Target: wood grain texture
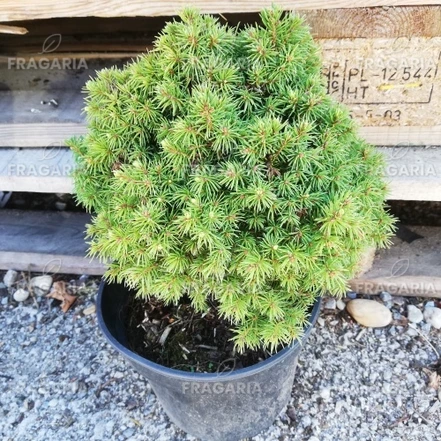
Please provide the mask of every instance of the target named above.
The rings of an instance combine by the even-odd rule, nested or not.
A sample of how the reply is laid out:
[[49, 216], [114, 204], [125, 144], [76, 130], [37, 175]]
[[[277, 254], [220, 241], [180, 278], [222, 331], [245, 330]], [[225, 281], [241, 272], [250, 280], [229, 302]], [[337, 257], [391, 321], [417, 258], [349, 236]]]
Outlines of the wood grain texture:
[[[26, 0], [5, 0], [0, 3], [0, 21], [6, 22], [10, 21], [44, 19], [58, 17], [104, 17], [159, 16], [168, 16], [175, 15], [190, 3], [185, 0], [156, 0], [147, 2], [142, 0], [131, 0], [123, 2], [116, 0], [97, 0], [93, 2], [79, 2], [68, 0], [61, 2], [54, 0], [42, 0], [32, 3]], [[279, 0], [277, 4], [286, 9], [308, 10], [363, 7], [417, 6], [421, 4], [418, 0], [358, 0], [350, 3], [344, 0], [299, 0], [295, 2], [288, 0]], [[193, 0], [191, 5], [201, 10], [201, 12], [212, 13], [254, 12], [273, 5], [273, 0], [256, 0], [252, 2], [244, 1], [211, 1]], [[440, 0], [425, 0], [423, 5], [440, 5]]]
[[[9, 269], [67, 273], [101, 275], [105, 270], [105, 265], [96, 260], [90, 260], [85, 257], [87, 246], [84, 240], [85, 225], [91, 221], [89, 215], [81, 213], [57, 212], [33, 212], [17, 210], [2, 210], [0, 221], [0, 269]], [[441, 297], [441, 227], [411, 227], [407, 227], [423, 237], [408, 243], [395, 236], [391, 248], [377, 253], [373, 266], [368, 272], [350, 282], [351, 289], [359, 293], [368, 294], [378, 294], [382, 291], [387, 291], [394, 295], [436, 297]]]
[[[85, 237], [86, 224], [90, 223], [90, 215], [84, 213], [45, 211], [27, 211], [19, 210], [5, 209], [1, 211], [0, 224], [0, 250], [3, 252], [36, 252], [44, 254], [63, 254], [83, 257], [86, 250]], [[59, 244], [63, 244], [62, 248]]]
[[[28, 191], [48, 193], [74, 193], [74, 187], [73, 182], [70, 176], [74, 168], [74, 163], [71, 151], [59, 144], [44, 148], [22, 149], [5, 148], [0, 150], [0, 190], [5, 191]], [[385, 177], [389, 184], [388, 200], [414, 200], [441, 201], [441, 147], [426, 148], [422, 147], [400, 147], [394, 148], [381, 147], [377, 149], [386, 156], [387, 164], [385, 172]]]
[[[158, 34], [164, 25], [172, 17], [141, 17], [112, 17], [108, 18], [92, 17], [70, 17], [55, 19], [17, 21], [13, 24], [18, 27], [26, 27], [30, 33], [26, 36], [18, 39], [12, 35], [4, 35], [0, 43], [0, 49], [4, 52], [14, 51], [39, 52], [45, 37], [62, 32], [63, 38], [59, 50], [64, 51], [71, 50], [76, 51], [75, 46], [90, 45], [90, 50], [100, 45], [103, 50], [116, 51], [122, 45], [130, 51], [138, 44], [149, 44], [154, 36]], [[426, 37], [441, 36], [441, 6], [409, 6], [387, 8], [383, 7], [369, 8], [302, 10], [297, 12], [304, 17], [315, 38], [373, 38]], [[221, 21], [226, 20], [230, 25], [235, 26], [240, 23], [251, 23], [258, 20], [258, 12], [246, 13], [222, 13]]]
[[16, 210], [3, 210], [0, 219], [0, 269], [12, 269], [27, 271], [39, 271], [51, 274], [58, 273], [102, 275], [105, 267], [99, 260], [86, 258], [87, 246], [85, 239], [85, 232], [86, 224], [90, 222], [90, 216], [83, 213], [26, 211]]
[[78, 274], [101, 275], [105, 273], [105, 266], [96, 259], [90, 259], [79, 256], [70, 256], [63, 254], [43, 254], [36, 252], [0, 252], [0, 268], [5, 270], [13, 268], [18, 271], [45, 272], [51, 274], [57, 273], [68, 274]]
[[56, 124], [34, 123], [32, 124], [0, 124], [0, 147], [48, 147], [60, 145], [65, 139], [86, 133], [86, 126], [82, 123], [68, 123]]
[[[0, 123], [0, 147], [34, 147], [39, 148], [47, 146], [62, 145], [63, 141], [68, 138], [86, 133], [87, 129], [84, 123], [42, 123]], [[417, 145], [421, 146], [428, 145], [439, 145], [441, 142], [441, 126], [428, 127], [406, 126], [396, 126], [392, 127], [384, 126], [379, 127], [359, 127], [359, 134], [370, 143], [376, 145], [387, 145], [392, 146], [407, 145]], [[78, 105], [82, 107], [81, 101]]]
[[72, 154], [69, 150], [58, 145], [53, 145], [45, 148], [35, 149], [0, 149], [0, 188], [5, 191], [48, 193], [58, 192], [61, 193], [73, 193], [74, 189], [73, 182], [70, 176], [74, 168], [74, 163]]
[[408, 296], [441, 297], [441, 227], [407, 227], [423, 237], [409, 243], [397, 237], [393, 239], [393, 246], [389, 249], [378, 252], [374, 260], [373, 268], [359, 278], [352, 280], [350, 284], [352, 290], [365, 294], [378, 294], [382, 291], [386, 291], [394, 295]]

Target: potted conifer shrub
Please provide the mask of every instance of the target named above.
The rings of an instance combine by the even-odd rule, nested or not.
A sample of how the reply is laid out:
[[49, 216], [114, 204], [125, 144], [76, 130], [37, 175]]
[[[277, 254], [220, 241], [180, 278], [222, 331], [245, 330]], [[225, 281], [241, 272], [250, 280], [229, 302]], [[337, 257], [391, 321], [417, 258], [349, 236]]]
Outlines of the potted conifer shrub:
[[90, 253], [110, 263], [98, 296], [98, 320], [109, 342], [147, 378], [171, 419], [186, 431], [205, 440], [234, 440], [253, 435], [270, 425], [290, 397], [297, 357], [318, 313], [322, 293], [342, 296], [365, 248], [387, 246], [394, 222], [384, 207], [383, 158], [359, 136], [347, 110], [328, 96], [321, 76], [320, 52], [300, 16], [274, 8], [261, 12], [261, 23], [235, 29], [195, 10], [185, 10], [178, 20], [167, 24], [151, 50], [122, 69], [104, 69], [86, 85], [87, 135], [69, 140], [77, 161], [75, 180], [77, 199], [95, 215], [89, 228]]

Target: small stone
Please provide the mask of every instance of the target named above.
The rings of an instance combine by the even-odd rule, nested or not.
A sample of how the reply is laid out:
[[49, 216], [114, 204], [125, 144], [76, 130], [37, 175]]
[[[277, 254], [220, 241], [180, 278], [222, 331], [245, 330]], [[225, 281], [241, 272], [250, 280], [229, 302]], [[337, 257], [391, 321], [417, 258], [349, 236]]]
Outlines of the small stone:
[[308, 416], [310, 415], [306, 415], [302, 418], [301, 423], [301, 425], [306, 428], [307, 427], [311, 426], [312, 422], [312, 419]]
[[347, 309], [350, 315], [360, 324], [367, 327], [377, 328], [386, 326], [390, 324], [392, 320], [392, 314], [388, 308], [380, 303], [373, 300], [361, 299], [356, 299], [350, 301], [347, 305]]
[[320, 397], [324, 400], [326, 401], [330, 399], [331, 393], [330, 389], [325, 387], [326, 388], [321, 389], [319, 393]]
[[337, 308], [342, 311], [346, 308], [346, 304], [342, 299], [338, 299], [336, 303]]
[[348, 293], [346, 294], [348, 298], [352, 300], [357, 298], [357, 293], [352, 291], [348, 291], [350, 292], [346, 292]]
[[430, 308], [425, 308], [423, 316], [424, 316], [425, 321], [436, 329], [441, 329], [441, 310], [440, 308], [432, 307], [428, 307]]
[[94, 304], [86, 308], [82, 311], [84, 315], [88, 316], [89, 315], [94, 314], [96, 311], [96, 307]]
[[0, 289], [5, 289], [8, 287], [2, 282], [0, 282]]
[[434, 301], [430, 301], [426, 303], [424, 307], [425, 309], [427, 308], [431, 308], [435, 307], [435, 305]]
[[322, 327], [325, 325], [325, 320], [321, 317], [320, 316], [317, 320], [317, 324]]
[[408, 320], [412, 323], [420, 323], [424, 318], [422, 311], [420, 311], [420, 309], [413, 305], [408, 305], [407, 308], [407, 316]]
[[406, 304], [406, 301], [404, 297], [394, 296], [393, 299], [393, 303], [398, 306], [402, 306]]
[[18, 276], [18, 272], [14, 270], [8, 270], [4, 276], [3, 281], [3, 282], [8, 288], [12, 286], [15, 283]]
[[402, 320], [406, 318], [401, 314], [398, 312], [393, 312], [393, 319], [397, 321], [401, 321]]
[[407, 331], [406, 330], [406, 334], [412, 337], [415, 337], [419, 335], [417, 331], [413, 328], [409, 327]]
[[33, 409], [35, 405], [34, 401], [28, 398], [26, 398], [23, 403], [23, 406], [24, 410], [29, 411]]
[[135, 431], [135, 429], [131, 428], [126, 429], [123, 433], [123, 436], [127, 438], [128, 438], [134, 435]]
[[76, 380], [71, 383], [71, 390], [73, 394], [76, 394], [78, 392], [80, 385], [78, 380]]
[[432, 326], [431, 325], [430, 323], [423, 323], [421, 326], [421, 331], [426, 334], [429, 334]]
[[79, 277], [78, 282], [79, 282], [81, 286], [82, 285], [86, 284], [89, 279], [89, 276], [85, 274], [84, 274]]
[[336, 299], [332, 298], [328, 298], [326, 302], [324, 307], [326, 308], [324, 309], [335, 309], [336, 307]]
[[1, 303], [4, 307], [5, 306], [8, 304], [8, 297], [4, 297], [1, 299]]
[[29, 296], [29, 292], [23, 289], [18, 289], [13, 295], [14, 300], [18, 302], [24, 302]]
[[33, 290], [34, 293], [39, 296], [43, 296], [47, 294], [49, 291], [52, 285], [53, 280], [51, 276], [49, 275], [43, 275], [41, 276], [37, 276], [32, 278], [30, 282], [30, 285]]
[[286, 413], [288, 417], [291, 421], [296, 421], [296, 417], [295, 408], [291, 406], [289, 408], [288, 406]]
[[393, 301], [392, 300], [392, 295], [390, 293], [386, 292], [381, 292], [380, 297], [385, 303]]

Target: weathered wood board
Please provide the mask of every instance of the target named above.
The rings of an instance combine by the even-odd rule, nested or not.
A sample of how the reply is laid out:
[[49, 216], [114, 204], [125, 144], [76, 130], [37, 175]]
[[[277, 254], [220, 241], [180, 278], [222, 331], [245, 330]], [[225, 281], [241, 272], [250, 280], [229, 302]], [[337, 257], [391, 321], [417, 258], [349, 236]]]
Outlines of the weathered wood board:
[[74, 166], [74, 162], [71, 151], [63, 146], [54, 144], [43, 148], [28, 150], [30, 149], [5, 148], [0, 150], [0, 187], [1, 191], [15, 191], [45, 193], [73, 193], [74, 189], [71, 176]]
[[86, 258], [87, 246], [85, 239], [85, 226], [90, 220], [90, 216], [82, 213], [25, 211], [17, 210], [2, 210], [0, 221], [0, 268], [5, 269], [13, 268], [17, 270], [42, 271], [49, 273], [57, 273], [88, 274], [99, 275], [103, 273], [105, 267], [99, 261]]
[[382, 250], [375, 256], [373, 267], [359, 278], [351, 281], [351, 289], [357, 292], [367, 294], [377, 294], [385, 290], [393, 295], [437, 297], [441, 297], [441, 227], [434, 227], [411, 226], [407, 228], [423, 237], [409, 243], [397, 237], [394, 238], [392, 247], [386, 250]]
[[[56, 193], [74, 193], [74, 188], [71, 174], [74, 168], [74, 163], [71, 151], [59, 143], [42, 148], [22, 149], [4, 148], [0, 149], [0, 190], [5, 191], [24, 191]], [[441, 148], [407, 147], [378, 147], [378, 150], [385, 154], [387, 162], [385, 177], [389, 184], [389, 191], [388, 200], [418, 200], [441, 201]]]
[[[441, 135], [441, 37], [427, 38], [411, 37], [393, 39], [359, 39], [321, 40], [324, 57], [324, 73], [327, 79], [328, 92], [337, 99], [350, 107], [353, 117], [364, 127], [437, 127]], [[435, 144], [436, 140], [426, 134], [426, 139], [421, 139], [422, 144]]]
[[[104, 273], [105, 265], [95, 259], [86, 259], [87, 245], [85, 241], [85, 225], [90, 222], [90, 216], [82, 213], [25, 211], [17, 210], [2, 210], [0, 221], [0, 269], [10, 269], [36, 271], [99, 275]], [[386, 291], [396, 295], [410, 295], [432, 297], [441, 297], [441, 227], [407, 227], [423, 237], [408, 243], [395, 236], [391, 249], [379, 251], [375, 257], [373, 267], [366, 273], [350, 282], [351, 289], [359, 293], [374, 294]]]
[[[328, 92], [338, 100], [348, 105], [354, 118], [359, 122], [361, 135], [375, 145], [439, 145], [441, 141], [441, 37], [426, 38], [421, 37], [391, 39], [378, 38], [332, 39], [319, 39], [324, 55], [324, 74], [327, 81]], [[0, 146], [15, 147], [39, 147], [59, 142], [67, 137], [84, 132], [83, 97], [81, 90], [85, 82], [98, 69], [115, 64], [121, 66], [125, 61], [120, 58], [106, 60], [83, 58], [73, 54], [69, 64], [65, 64], [67, 54], [59, 54], [59, 63], [54, 65], [58, 55], [50, 54], [49, 63], [53, 69], [39, 69], [41, 57], [29, 55], [25, 57], [4, 57], [1, 66], [3, 84], [0, 90]], [[58, 103], [57, 107], [40, 104], [55, 97]], [[127, 53], [127, 59], [133, 57], [134, 53]], [[41, 124], [38, 129], [33, 123]], [[65, 65], [69, 68], [59, 68]]]
[[[55, 0], [48, 0], [31, 3], [27, 0], [3, 0], [0, 4], [0, 21], [32, 20], [59, 17], [115, 17], [152, 16], [168, 16], [175, 15], [190, 3], [185, 0], [151, 0], [147, 2], [143, 0], [131, 0], [123, 2], [116, 0], [96, 0], [92, 2], [81, 2], [70, 0], [62, 2]], [[353, 2], [342, 0], [298, 0], [294, 2], [290, 0], [278, 0], [277, 4], [287, 10], [295, 8], [302, 10], [373, 7], [416, 6], [421, 5], [421, 1], [415, 0], [357, 0]], [[205, 13], [227, 13], [254, 12], [270, 6], [275, 3], [271, 0], [239, 1], [221, 1], [193, 0], [190, 4]], [[424, 0], [423, 5], [440, 5], [440, 0]]]

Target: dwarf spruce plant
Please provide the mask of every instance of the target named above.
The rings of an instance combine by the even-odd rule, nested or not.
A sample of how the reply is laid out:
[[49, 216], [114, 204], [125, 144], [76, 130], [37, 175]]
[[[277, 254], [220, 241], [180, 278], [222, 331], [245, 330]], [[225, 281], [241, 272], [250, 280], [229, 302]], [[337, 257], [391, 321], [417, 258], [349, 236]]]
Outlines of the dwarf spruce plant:
[[122, 69], [105, 69], [86, 84], [87, 135], [69, 140], [77, 161], [75, 180], [77, 199], [96, 215], [88, 229], [91, 254], [110, 262], [106, 280], [123, 282], [142, 296], [176, 304], [188, 298], [197, 312], [205, 310], [209, 301], [231, 325], [237, 350], [278, 347], [300, 336], [314, 298], [326, 292], [340, 297], [347, 289], [347, 281], [353, 276], [362, 253], [369, 246], [387, 246], [394, 222], [384, 208], [386, 188], [382, 178], [383, 158], [359, 136], [346, 108], [328, 96], [322, 79], [319, 51], [301, 17], [274, 8], [261, 12], [262, 24], [232, 29], [215, 18], [185, 9], [179, 20], [167, 24], [151, 50]]

